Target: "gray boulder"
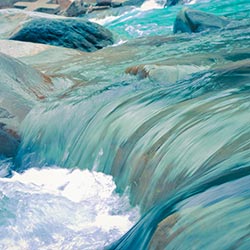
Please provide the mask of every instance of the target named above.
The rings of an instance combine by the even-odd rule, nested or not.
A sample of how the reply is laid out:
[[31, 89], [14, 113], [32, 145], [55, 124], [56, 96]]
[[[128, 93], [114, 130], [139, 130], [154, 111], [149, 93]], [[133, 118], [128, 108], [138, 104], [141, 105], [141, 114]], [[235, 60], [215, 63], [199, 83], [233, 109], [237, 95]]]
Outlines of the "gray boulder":
[[109, 45], [113, 44], [113, 38], [112, 33], [100, 25], [95, 23], [79, 19], [63, 19], [41, 18], [37, 18], [39, 19], [34, 19], [24, 24], [16, 33], [12, 35], [9, 39], [29, 42], [46, 44], [63, 47], [76, 49], [89, 52], [95, 51]]
[[1, 86], [0, 96], [0, 154], [9, 157], [15, 156], [20, 142], [20, 138], [18, 132], [20, 124], [35, 103], [40, 99], [45, 98], [46, 94], [51, 91], [52, 85], [48, 81], [49, 79], [36, 70], [15, 59], [0, 53], [0, 88]]
[[194, 33], [192, 32], [197, 33], [206, 30], [211, 30], [220, 29], [226, 26], [230, 23], [230, 21], [224, 17], [221, 17], [208, 13], [197, 10], [193, 10], [188, 8], [183, 8], [178, 14], [174, 23], [173, 33], [177, 33], [181, 32]]
[[82, 0], [76, 0], [72, 2], [71, 3], [64, 11], [63, 10], [61, 14], [68, 17], [76, 17], [86, 13], [88, 10], [88, 6], [86, 6]]

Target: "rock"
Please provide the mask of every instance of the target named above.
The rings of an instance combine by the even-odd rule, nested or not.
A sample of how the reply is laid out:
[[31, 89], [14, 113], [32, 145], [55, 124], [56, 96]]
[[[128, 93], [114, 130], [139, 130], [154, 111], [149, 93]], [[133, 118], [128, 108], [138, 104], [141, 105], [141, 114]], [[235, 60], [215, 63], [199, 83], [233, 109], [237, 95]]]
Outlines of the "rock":
[[101, 11], [109, 9], [111, 7], [109, 5], [105, 5], [101, 6], [95, 5], [97, 6], [90, 5], [87, 12], [90, 13], [94, 11]]
[[113, 8], [117, 8], [123, 6], [123, 3], [119, 1], [112, 1], [111, 4], [112, 9]]
[[18, 2], [14, 4], [14, 7], [20, 9], [24, 9], [27, 11], [33, 11], [46, 13], [53, 14], [57, 14], [60, 10], [60, 6], [57, 4], [52, 4], [48, 1], [50, 0], [38, 0], [34, 2]]
[[[45, 51], [49, 49], [55, 49], [55, 47], [48, 45], [31, 43], [29, 42], [24, 42], [9, 40], [0, 40], [0, 52], [4, 54], [15, 58], [24, 57], [34, 56]], [[67, 50], [64, 48], [57, 48], [59, 49], [63, 49]]]
[[181, 80], [194, 73], [207, 69], [208, 67], [203, 66], [187, 65], [156, 65], [150, 64], [152, 65], [141, 65], [129, 67], [124, 72], [132, 75], [136, 75], [139, 79], [149, 78], [150, 80], [154, 82], [167, 83], [173, 83], [179, 80]]
[[39, 100], [45, 98], [49, 92], [53, 90], [53, 86], [49, 77], [43, 74], [31, 67], [25, 64], [20, 61], [10, 57], [4, 54], [0, 53], [0, 84], [4, 86], [11, 91], [14, 90], [20, 95], [26, 99], [33, 100]]
[[109, 45], [113, 44], [113, 40], [112, 33], [100, 25], [83, 20], [79, 19], [67, 19], [37, 18], [39, 19], [34, 19], [24, 24], [16, 33], [12, 35], [9, 39], [14, 40], [25, 41], [29, 42], [46, 44], [63, 47], [77, 49], [88, 52], [95, 51]]
[[18, 2], [20, 0], [1, 0], [0, 3], [0, 9], [3, 8], [8, 8], [12, 7], [14, 3]]
[[[57, 4], [59, 4], [60, 5], [60, 9], [63, 10], [64, 10], [69, 7], [70, 3], [71, 4], [73, 0], [55, 0], [50, 0], [50, 3]], [[74, 0], [75, 1], [80, 1], [78, 0]]]
[[144, 2], [144, 0], [123, 0], [125, 1], [121, 4], [124, 6], [141, 6]]
[[124, 1], [122, 0], [96, 0], [96, 6], [110, 7], [114, 8], [121, 7], [123, 5]]
[[220, 29], [226, 26], [230, 23], [230, 21], [224, 17], [220, 17], [209, 13], [201, 12], [203, 11], [194, 10], [187, 8], [183, 8], [178, 14], [174, 23], [173, 33], [183, 32], [194, 33], [200, 32], [205, 30], [209, 30]]
[[36, 70], [15, 59], [0, 53], [0, 87], [1, 85], [0, 99], [0, 155], [11, 157], [15, 155], [20, 141], [18, 131], [20, 124], [32, 107], [39, 99], [43, 99], [50, 88], [49, 78], [43, 75]]
[[184, 2], [184, 0], [167, 0], [167, 1], [164, 6], [164, 7], [169, 6], [173, 6], [179, 4], [183, 4]]
[[[15, 134], [11, 133], [11, 130], [5, 129], [5, 125], [4, 124], [0, 124], [0, 155], [3, 155], [7, 157], [12, 157], [16, 155], [20, 142], [20, 137], [14, 133]], [[1, 113], [1, 109], [0, 111]]]
[[70, 17], [75, 17], [86, 13], [88, 9], [87, 5], [86, 7], [83, 1], [81, 0], [76, 1], [78, 0], [74, 1], [62, 12], [62, 15]]
[[96, 0], [96, 5], [99, 6], [111, 6], [112, 0]]

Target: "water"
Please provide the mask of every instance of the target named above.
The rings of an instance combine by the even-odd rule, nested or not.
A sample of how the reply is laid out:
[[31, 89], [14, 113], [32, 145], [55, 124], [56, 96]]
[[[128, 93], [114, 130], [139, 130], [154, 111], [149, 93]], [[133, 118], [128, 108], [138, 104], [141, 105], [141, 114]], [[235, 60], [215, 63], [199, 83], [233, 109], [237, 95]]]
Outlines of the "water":
[[117, 239], [129, 229], [138, 218], [140, 212], [135, 208], [131, 209], [127, 195], [121, 197], [114, 193], [115, 185], [111, 176], [86, 170], [82, 171], [78, 170], [70, 171], [55, 166], [47, 168], [41, 169], [32, 168], [21, 174], [16, 173], [10, 178], [0, 178], [0, 198], [1, 196], [0, 223], [1, 229], [0, 242], [1, 249], [103, 249], [103, 247]]
[[[42, 51], [32, 56], [24, 55], [20, 60], [41, 70], [46, 74], [62, 76], [66, 79], [56, 78], [56, 90], [41, 102], [33, 102], [32, 108], [20, 125], [19, 130], [22, 142], [15, 159], [0, 157], [0, 231], [0, 249], [105, 249], [167, 250], [171, 249], [196, 250], [239, 249], [246, 250], [250, 248], [249, 232], [250, 198], [249, 180], [250, 172], [250, 93], [249, 28], [250, 8], [249, 1], [241, 0], [219, 1], [186, 1], [186, 6], [220, 15], [224, 15], [239, 22], [233, 23], [228, 29], [198, 34], [172, 34], [174, 19], [182, 5], [162, 8], [165, 2], [147, 1], [140, 7], [115, 9], [86, 16], [108, 28], [115, 34], [116, 44], [95, 53], [83, 54], [57, 49]], [[124, 74], [138, 70], [137, 75]], [[70, 86], [72, 81], [77, 81], [76, 85]]]

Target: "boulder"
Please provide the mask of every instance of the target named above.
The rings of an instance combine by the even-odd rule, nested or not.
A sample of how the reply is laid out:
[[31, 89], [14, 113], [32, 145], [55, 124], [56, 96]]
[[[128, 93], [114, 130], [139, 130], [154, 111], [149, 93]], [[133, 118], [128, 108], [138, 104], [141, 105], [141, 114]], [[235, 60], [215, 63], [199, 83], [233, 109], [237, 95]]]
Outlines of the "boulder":
[[197, 33], [206, 30], [211, 30], [220, 29], [226, 26], [230, 23], [230, 21], [224, 17], [220, 17], [212, 14], [197, 10], [193, 10], [188, 8], [183, 8], [178, 14], [174, 23], [173, 33], [177, 33], [181, 32], [194, 33], [192, 32]]
[[173, 6], [179, 4], [183, 4], [184, 2], [184, 0], [167, 0], [164, 6], [164, 7], [169, 6]]
[[100, 25], [95, 23], [79, 19], [68, 19], [42, 18], [38, 18], [30, 21], [24, 24], [16, 33], [12, 35], [9, 39], [14, 40], [46, 44], [63, 47], [76, 49], [89, 52], [95, 51], [109, 45], [113, 44], [113, 40], [112, 33]]
[[88, 7], [86, 6], [82, 0], [76, 0], [72, 2], [71, 3], [62, 13], [62, 15], [70, 17], [75, 17], [86, 13], [88, 9]]
[[141, 65], [129, 67], [125, 70], [125, 73], [137, 76], [139, 80], [140, 79], [148, 78], [152, 81], [154, 82], [167, 83], [173, 83], [180, 80], [184, 79], [194, 73], [205, 70], [209, 67], [202, 66], [188, 65], [163, 65], [149, 64], [147, 65]]
[[39, 99], [43, 99], [51, 87], [49, 81], [48, 83], [49, 78], [40, 73], [36, 70], [15, 59], [0, 53], [0, 85], [1, 87], [0, 98], [0, 154], [8, 157], [12, 157], [16, 154], [20, 142], [20, 138], [18, 134], [18, 131], [20, 124], [32, 107]]
[[12, 5], [20, 0], [1, 0], [0, 3], [0, 9], [5, 8], [9, 8], [14, 6]]
[[125, 0], [123, 3], [124, 6], [141, 6], [144, 2], [144, 0]]
[[111, 6], [111, 4], [112, 0], [96, 0], [96, 5], [99, 6]]

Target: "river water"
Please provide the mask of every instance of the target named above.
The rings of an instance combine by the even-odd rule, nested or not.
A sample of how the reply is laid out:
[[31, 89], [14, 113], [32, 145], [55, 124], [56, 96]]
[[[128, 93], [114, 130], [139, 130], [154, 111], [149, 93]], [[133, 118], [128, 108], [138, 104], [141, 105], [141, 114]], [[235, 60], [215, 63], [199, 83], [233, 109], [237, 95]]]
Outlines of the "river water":
[[[10, 250], [49, 249], [85, 249], [122, 249], [126, 250], [213, 249], [250, 249], [250, 63], [249, 59], [250, 17], [250, 5], [248, 0], [212, 1], [187, 1], [186, 6], [240, 21], [229, 29], [197, 34], [173, 34], [173, 24], [177, 13], [183, 6], [163, 8], [164, 2], [149, 1], [137, 8], [116, 9], [105, 14], [89, 14], [88, 18], [105, 26], [114, 33], [116, 41], [115, 45], [84, 57], [76, 56], [67, 61], [44, 64], [45, 55], [34, 57], [31, 62], [54, 74], [76, 75], [89, 80], [84, 86], [64, 90], [34, 106], [21, 124], [22, 143], [15, 161], [0, 157], [0, 249]], [[141, 75], [133, 76], [124, 73], [128, 67], [143, 65]], [[24, 57], [22, 61], [30, 63], [30, 59]]]

